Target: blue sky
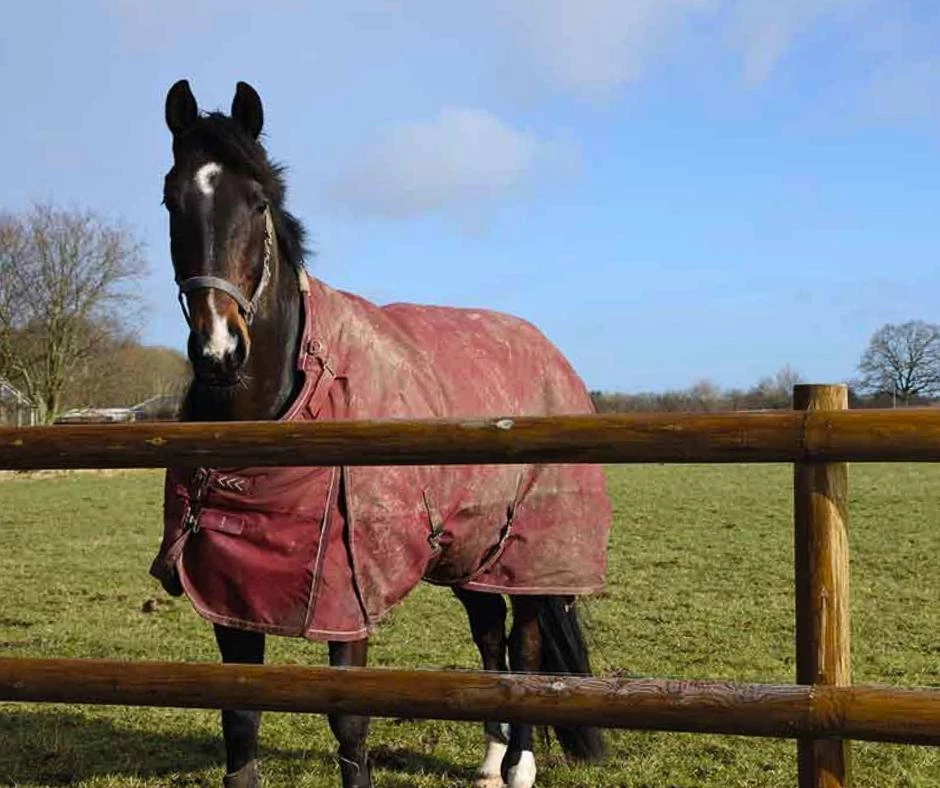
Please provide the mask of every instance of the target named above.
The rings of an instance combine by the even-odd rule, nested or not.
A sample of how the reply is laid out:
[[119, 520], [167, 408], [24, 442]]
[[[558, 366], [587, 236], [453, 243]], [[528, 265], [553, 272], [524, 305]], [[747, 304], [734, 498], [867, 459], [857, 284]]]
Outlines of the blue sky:
[[537, 324], [562, 348], [592, 388], [631, 391], [684, 387], [706, 377], [723, 386], [748, 386], [787, 363], [814, 383], [849, 379], [869, 336], [885, 322], [940, 318], [940, 3], [900, 0], [490, 0], [473, 3], [359, 0], [339, 4], [285, 0], [101, 0], [77, 3], [37, 1], [7, 7], [0, 33], [0, 210], [21, 211], [37, 200], [90, 209], [128, 224], [145, 244], [152, 272], [142, 287], [148, 310], [141, 340], [183, 349], [186, 331], [177, 307], [168, 255], [167, 220], [158, 202], [171, 148], [162, 117], [165, 92], [175, 79], [188, 77], [202, 109], [228, 109], [237, 79], [253, 83], [265, 102], [267, 150], [289, 166], [289, 206], [305, 221], [318, 254], [308, 268], [330, 284], [382, 302], [402, 300], [488, 307], [522, 315]]

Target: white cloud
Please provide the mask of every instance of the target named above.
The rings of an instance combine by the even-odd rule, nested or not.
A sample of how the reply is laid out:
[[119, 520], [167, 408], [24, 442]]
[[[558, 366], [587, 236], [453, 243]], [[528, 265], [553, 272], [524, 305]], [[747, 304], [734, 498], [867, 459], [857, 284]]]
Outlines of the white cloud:
[[[479, 0], [471, 4], [443, 3], [438, 0], [349, 0], [340, 4], [311, 4], [296, 0], [271, 0], [263, 7], [241, 0], [98, 0], [108, 14], [118, 20], [122, 33], [135, 43], [161, 48], [176, 38], [200, 34], [226, 20], [249, 24], [261, 14], [295, 30], [315, 30], [320, 50], [336, 44], [343, 69], [355, 69], [378, 46], [401, 54], [416, 46], [426, 49], [441, 41], [451, 42], [455, 61], [442, 60], [443, 71], [460, 63], [460, 52], [479, 53], [479, 61], [489, 63], [490, 89], [520, 80], [529, 87], [547, 86], [582, 95], [608, 95], [662, 67], [680, 66], [690, 72], [729, 58], [740, 59], [740, 75], [747, 84], [759, 85], [797, 44], [826, 26], [832, 49], [855, 54], [864, 72], [880, 71], [887, 61], [892, 71], [917, 68], [924, 55], [935, 52], [938, 24], [917, 8], [917, 0]], [[864, 51], [864, 40], [890, 35], [895, 36], [889, 51]], [[155, 29], [172, 35], [154, 36]], [[427, 37], [414, 36], [421, 29]], [[270, 53], [276, 61], [283, 54]]]
[[540, 75], [562, 88], [588, 94], [601, 93], [638, 81], [654, 67], [683, 61], [695, 68], [701, 61], [733, 55], [741, 57], [744, 80], [753, 85], [765, 80], [793, 44], [820, 24], [834, 19], [844, 26], [882, 0], [578, 0], [514, 0], [496, 10], [510, 34], [511, 46], [533, 62]]
[[[264, 21], [295, 31], [316, 30], [316, 74], [330, 74], [331, 80], [369, 71], [382, 58], [435, 53], [441, 77], [453, 75], [454, 101], [480, 101], [480, 92], [504, 101], [508, 92], [537, 97], [545, 88], [585, 96], [610, 96], [662, 69], [695, 74], [734, 62], [744, 83], [759, 87], [801, 43], [816, 36], [814, 56], [825, 46], [848, 63], [860, 93], [875, 104], [877, 113], [900, 119], [917, 113], [918, 96], [931, 95], [940, 19], [926, 11], [922, 0], [478, 0], [474, 3], [442, 3], [438, 0], [350, 0], [336, 4], [312, 4], [297, 0], [270, 0], [263, 7], [241, 0], [97, 0], [117, 22], [119, 32], [133, 46], [162, 49], [225, 24], [240, 31]], [[264, 62], [295, 68], [296, 53], [290, 49], [265, 52]], [[901, 112], [887, 93], [896, 89], [910, 98]], [[459, 83], [478, 65], [472, 86]], [[916, 82], [913, 90], [903, 83], [908, 78]], [[435, 47], [446, 41], [440, 57]]]
[[812, 31], [815, 26], [826, 21], [840, 22], [843, 27], [872, 4], [870, 0], [735, 0], [730, 9], [729, 29], [732, 46], [740, 52], [743, 61], [744, 77], [749, 84], [756, 84], [767, 78], [777, 63], [800, 36]]
[[[849, 89], [855, 101], [861, 95], [861, 111], [898, 123], [940, 116], [940, 62], [935, 44], [940, 33], [940, 16], [928, 13], [913, 0], [577, 0], [494, 0], [485, 7], [503, 33], [507, 59], [504, 68], [508, 73], [524, 73], [535, 85], [544, 84], [579, 95], [611, 95], [661, 69], [679, 67], [685, 74], [710, 69], [721, 63], [737, 62], [741, 81], [758, 89], [803, 42], [813, 40], [813, 58], [824, 67], [831, 64], [819, 54], [828, 47], [834, 63], [846, 63], [844, 89]], [[819, 74], [822, 88], [833, 75]]]
[[504, 20], [514, 39], [552, 80], [561, 87], [591, 93], [600, 92], [639, 79], [650, 65], [672, 54], [689, 33], [697, 18], [717, 7], [715, 0], [533, 0], [514, 0], [504, 10]]
[[456, 215], [465, 220], [475, 221], [498, 200], [521, 192], [576, 167], [577, 155], [571, 147], [555, 142], [542, 140], [531, 132], [513, 129], [488, 112], [478, 109], [451, 107], [443, 109], [434, 121], [403, 124], [388, 129], [381, 137], [350, 157], [344, 168], [329, 179], [324, 196], [329, 207], [361, 216], [401, 219], [436, 213]]

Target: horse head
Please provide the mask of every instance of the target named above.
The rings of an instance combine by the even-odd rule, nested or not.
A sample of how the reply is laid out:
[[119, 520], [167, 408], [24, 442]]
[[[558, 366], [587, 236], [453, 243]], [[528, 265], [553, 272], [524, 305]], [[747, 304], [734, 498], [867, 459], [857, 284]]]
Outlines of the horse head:
[[[234, 385], [251, 351], [250, 325], [270, 278], [272, 231], [268, 198], [263, 185], [219, 146], [213, 136], [201, 133], [197, 105], [187, 81], [181, 80], [172, 86], [166, 98], [166, 122], [173, 135], [174, 163], [164, 182], [164, 202], [170, 217], [171, 255], [180, 292], [179, 296], [190, 327], [188, 351], [196, 377], [209, 384]], [[256, 144], [264, 121], [260, 96], [247, 84], [240, 81], [233, 101], [230, 122], [222, 125], [246, 151]]]
[[[163, 201], [169, 214], [170, 248], [180, 303], [190, 329], [187, 347], [194, 373], [194, 386], [217, 392], [247, 388], [247, 380], [262, 373], [268, 380], [278, 372], [271, 367], [248, 374], [252, 353], [268, 356], [265, 338], [279, 357], [286, 351], [282, 326], [296, 326], [296, 319], [285, 317], [286, 299], [278, 294], [278, 269], [281, 259], [291, 263], [291, 268], [303, 266], [303, 229], [282, 207], [285, 190], [280, 166], [270, 163], [259, 139], [265, 118], [259, 94], [246, 82], [238, 82], [230, 113], [200, 113], [188, 82], [181, 79], [170, 88], [165, 101], [165, 119], [172, 136], [173, 164], [165, 178]], [[256, 410], [240, 417], [269, 417]], [[294, 292], [298, 280], [290, 276]], [[289, 357], [282, 360], [292, 370]], [[289, 306], [296, 312], [296, 302]]]

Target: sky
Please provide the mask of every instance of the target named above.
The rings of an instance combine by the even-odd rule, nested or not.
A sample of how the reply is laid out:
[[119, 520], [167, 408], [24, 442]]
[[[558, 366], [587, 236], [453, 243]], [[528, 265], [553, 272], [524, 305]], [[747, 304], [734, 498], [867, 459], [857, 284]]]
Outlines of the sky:
[[229, 109], [237, 80], [251, 82], [265, 103], [264, 142], [272, 158], [288, 166], [288, 206], [306, 224], [315, 252], [307, 269], [327, 283], [382, 303], [405, 301], [491, 308], [520, 315], [538, 325], [566, 354], [592, 390], [659, 391], [709, 379], [723, 387], [747, 387], [787, 364], [812, 383], [849, 381], [869, 337], [883, 324], [914, 319], [940, 322], [940, 8], [934, 0], [516, 0], [455, 3], [432, 0], [348, 0], [344, 2], [208, 0], [37, 0], [5, 7], [0, 44], [0, 211], [22, 212], [38, 201], [92, 211], [128, 226], [144, 245], [150, 272], [140, 289], [146, 308], [139, 339], [184, 350], [186, 329], [175, 298], [161, 188], [172, 154], [163, 116], [165, 93], [176, 79], [187, 78], [202, 110]]

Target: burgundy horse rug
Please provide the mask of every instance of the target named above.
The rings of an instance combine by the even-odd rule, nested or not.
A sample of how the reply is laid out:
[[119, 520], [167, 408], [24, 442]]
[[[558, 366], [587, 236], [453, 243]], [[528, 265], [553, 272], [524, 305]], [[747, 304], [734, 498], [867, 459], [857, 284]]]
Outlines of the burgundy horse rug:
[[[237, 628], [323, 640], [360, 640], [421, 580], [480, 591], [511, 594], [586, 595], [603, 589], [611, 510], [601, 466], [576, 464], [510, 465], [169, 469], [166, 475], [163, 542], [150, 570], [170, 590], [177, 576], [197, 612], [211, 621]], [[494, 312], [400, 304], [380, 307], [354, 295], [338, 291], [310, 277], [305, 298], [305, 327], [297, 364], [304, 377], [303, 388], [281, 420], [536, 416], [586, 413], [593, 410], [588, 391], [566, 360], [539, 331], [523, 320]]]

